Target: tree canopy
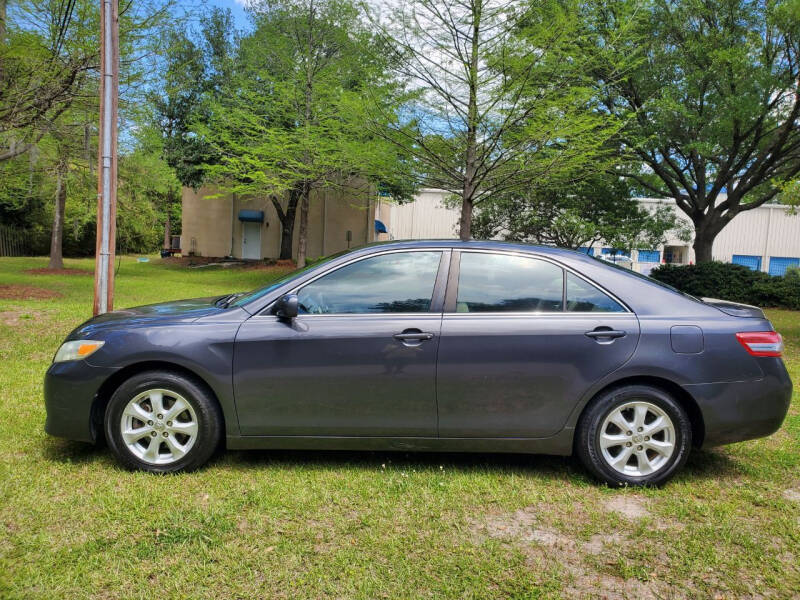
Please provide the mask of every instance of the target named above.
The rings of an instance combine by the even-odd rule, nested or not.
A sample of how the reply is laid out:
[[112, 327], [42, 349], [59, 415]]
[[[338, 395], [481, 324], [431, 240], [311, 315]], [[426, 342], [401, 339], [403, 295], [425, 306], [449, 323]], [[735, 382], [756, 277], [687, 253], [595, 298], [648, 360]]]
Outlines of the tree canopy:
[[[584, 19], [599, 61], [593, 70], [605, 111], [626, 123], [618, 138], [623, 150], [637, 157], [643, 167], [629, 169], [625, 174], [654, 195], [674, 199], [680, 209], [690, 217], [696, 229], [694, 246], [697, 262], [711, 261], [713, 239], [737, 215], [774, 199], [784, 184], [800, 172], [800, 5], [797, 0], [754, 2], [747, 0], [614, 0], [586, 4]], [[621, 57], [636, 57], [627, 70], [617, 68]]]
[[196, 136], [192, 143], [209, 148], [211, 160], [202, 164], [204, 180], [216, 183], [223, 191], [271, 198], [282, 224], [281, 258], [291, 258], [295, 213], [299, 210], [297, 265], [304, 265], [309, 203], [313, 189], [346, 187], [353, 196], [374, 197], [376, 184], [390, 185], [396, 195], [407, 196], [412, 188], [402, 172], [399, 148], [371, 134], [363, 125], [367, 99], [379, 97], [392, 85], [375, 45], [379, 42], [368, 32], [356, 6], [347, 0], [283, 0], [250, 4], [254, 30], [238, 39], [226, 67], [226, 76], [217, 93], [205, 93], [204, 101], [191, 125]]
[[576, 3], [546, 0], [504, 2], [497, 0], [416, 0], [387, 10], [387, 14], [373, 13], [372, 19], [395, 56], [394, 71], [406, 83], [404, 107], [387, 131], [377, 126], [376, 131], [407, 150], [417, 163], [417, 171], [424, 184], [449, 190], [461, 198], [460, 238], [471, 237], [472, 207], [500, 195], [518, 192], [533, 184], [551, 180], [566, 171], [576, 172], [602, 169], [606, 140], [617, 126], [614, 119], [593, 109], [596, 97], [588, 76], [592, 55], [576, 53], [576, 38], [582, 34]]

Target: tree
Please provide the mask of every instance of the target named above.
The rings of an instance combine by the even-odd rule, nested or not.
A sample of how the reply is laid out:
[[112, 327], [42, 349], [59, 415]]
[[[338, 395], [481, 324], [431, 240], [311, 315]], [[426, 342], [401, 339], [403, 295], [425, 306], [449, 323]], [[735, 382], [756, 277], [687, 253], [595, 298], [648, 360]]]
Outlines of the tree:
[[10, 12], [6, 0], [0, 0], [0, 161], [8, 160], [27, 152], [46, 135], [79, 94], [97, 60], [96, 42], [86, 32], [97, 19], [95, 7], [86, 2], [65, 2], [58, 0], [22, 0], [14, 4]]
[[396, 192], [407, 193], [398, 174], [402, 167], [399, 148], [373, 136], [363, 128], [366, 96], [382, 97], [388, 82], [372, 36], [366, 29], [355, 6], [347, 0], [281, 0], [250, 4], [255, 30], [241, 40], [223, 92], [211, 97], [194, 125], [201, 143], [210, 145], [216, 160], [203, 166], [205, 176], [219, 185], [225, 192], [270, 197], [281, 222], [281, 258], [291, 258], [295, 219], [299, 212], [297, 266], [305, 265], [309, 205], [313, 189], [343, 188], [367, 198], [374, 194], [377, 182], [388, 183]]
[[164, 140], [158, 128], [152, 125], [154, 120], [148, 106], [135, 115], [137, 124], [135, 146], [129, 149], [120, 157], [119, 170], [119, 202], [120, 214], [125, 216], [126, 222], [119, 235], [121, 248], [131, 248], [143, 247], [153, 250], [157, 247], [169, 248], [171, 244], [170, 238], [172, 227], [180, 225], [180, 184], [175, 172], [165, 161]]
[[406, 111], [389, 132], [388, 139], [407, 148], [417, 163], [423, 184], [450, 190], [461, 199], [460, 238], [470, 238], [473, 207], [496, 195], [519, 192], [535, 182], [542, 182], [566, 169], [575, 172], [600, 168], [600, 147], [616, 125], [613, 120], [590, 109], [594, 100], [589, 80], [584, 77], [591, 56], [579, 56], [575, 51], [575, 41], [580, 32], [574, 3], [549, 0], [510, 3], [499, 0], [411, 0], [384, 17], [374, 12], [372, 19], [394, 51], [393, 63], [397, 74], [407, 82]]
[[[0, 213], [29, 232], [37, 249], [44, 247], [45, 229], [50, 228], [50, 268], [61, 268], [65, 236], [73, 253], [93, 252], [94, 207], [96, 203], [96, 180], [94, 176], [97, 143], [96, 139], [98, 76], [98, 2], [91, 0], [21, 0], [11, 3], [0, 0], [0, 161], [4, 175], [0, 185], [5, 197], [0, 203]], [[120, 106], [123, 121], [128, 119], [131, 108], [137, 106], [141, 97], [140, 87], [150, 74], [153, 40], [159, 39], [157, 31], [170, 14], [171, 0], [144, 0], [134, 3], [123, 3], [120, 13], [121, 75], [122, 92]], [[66, 225], [72, 219], [72, 236], [65, 235]], [[125, 223], [119, 230], [123, 234], [128, 229]]]
[[668, 232], [676, 232], [679, 237], [687, 237], [671, 206], [660, 206], [651, 211], [642, 206], [633, 198], [630, 184], [618, 176], [599, 173], [570, 183], [554, 183], [548, 186], [535, 186], [526, 191], [502, 196], [482, 206], [476, 211], [474, 233], [477, 238], [489, 239], [499, 237], [508, 240], [537, 243], [575, 249], [592, 245], [602, 240], [611, 247], [621, 249], [648, 249], [662, 245]]
[[195, 188], [201, 187], [205, 177], [204, 165], [214, 164], [218, 159], [213, 149], [194, 129], [194, 124], [209, 119], [205, 109], [216, 101], [230, 80], [233, 55], [238, 41], [230, 11], [214, 9], [203, 16], [199, 32], [190, 30], [185, 22], [177, 22], [165, 34], [161, 51], [163, 59], [159, 69], [160, 81], [155, 83], [147, 98], [163, 138], [163, 156], [183, 185]]
[[[737, 215], [774, 199], [785, 183], [800, 172], [800, 4], [795, 0], [753, 2], [746, 0], [622, 0], [588, 4], [587, 29], [594, 33], [593, 49], [602, 57], [594, 71], [606, 111], [627, 123], [619, 138], [625, 150], [634, 153], [646, 167], [625, 174], [654, 195], [674, 198], [679, 208], [690, 217], [695, 229], [694, 249], [697, 262], [711, 261], [714, 238]], [[636, 56], [636, 62], [624, 72], [616, 66], [621, 56]]]

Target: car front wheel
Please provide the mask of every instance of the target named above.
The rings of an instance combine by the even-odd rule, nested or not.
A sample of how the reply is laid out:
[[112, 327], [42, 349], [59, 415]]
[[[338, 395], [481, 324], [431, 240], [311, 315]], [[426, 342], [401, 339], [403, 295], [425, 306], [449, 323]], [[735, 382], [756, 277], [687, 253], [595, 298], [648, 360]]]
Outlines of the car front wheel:
[[112, 395], [105, 413], [105, 433], [110, 448], [122, 465], [128, 468], [160, 473], [193, 470], [204, 464], [217, 448], [222, 432], [222, 419], [218, 405], [205, 386], [193, 378], [167, 371], [154, 371], [137, 374], [125, 381]]
[[643, 385], [631, 385], [607, 391], [594, 399], [580, 420], [576, 434], [576, 452], [591, 474], [611, 485], [661, 485], [672, 477], [686, 462], [691, 446], [691, 424], [685, 411], [673, 397], [659, 388]]

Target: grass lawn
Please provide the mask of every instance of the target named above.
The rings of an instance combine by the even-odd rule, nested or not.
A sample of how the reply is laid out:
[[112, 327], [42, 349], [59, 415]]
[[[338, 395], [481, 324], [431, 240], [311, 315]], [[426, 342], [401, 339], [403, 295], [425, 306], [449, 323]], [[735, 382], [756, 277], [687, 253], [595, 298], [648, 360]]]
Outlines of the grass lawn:
[[[66, 260], [66, 267], [87, 270], [87, 275], [31, 275], [23, 270], [46, 266], [46, 259], [1, 259], [0, 267], [0, 598], [334, 598], [743, 597], [796, 597], [800, 592], [800, 415], [797, 392], [785, 426], [771, 438], [693, 453], [685, 470], [662, 490], [612, 490], [593, 483], [573, 459], [529, 456], [303, 452], [226, 452], [198, 473], [158, 477], [119, 469], [106, 450], [48, 437], [43, 431], [42, 377], [65, 333], [90, 316], [93, 260]], [[124, 258], [117, 279], [117, 307], [249, 289], [265, 283], [282, 271], [176, 268], [154, 258], [145, 264]], [[786, 341], [786, 360], [797, 388], [800, 381], [800, 312], [768, 311]], [[28, 286], [27, 294], [56, 292], [59, 297], [24, 300], [9, 296], [10, 285]]]

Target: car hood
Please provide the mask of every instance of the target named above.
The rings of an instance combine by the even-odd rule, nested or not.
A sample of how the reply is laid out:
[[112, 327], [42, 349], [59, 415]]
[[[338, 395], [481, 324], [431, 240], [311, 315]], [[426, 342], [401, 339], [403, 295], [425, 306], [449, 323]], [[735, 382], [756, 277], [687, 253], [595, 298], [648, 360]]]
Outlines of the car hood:
[[220, 297], [215, 297], [181, 300], [135, 307], [109, 312], [92, 318], [82, 324], [69, 335], [68, 339], [78, 339], [88, 337], [94, 332], [105, 329], [112, 328], [153, 324], [163, 322], [175, 323], [180, 322], [190, 322], [206, 316], [222, 313], [227, 310], [214, 304]]

